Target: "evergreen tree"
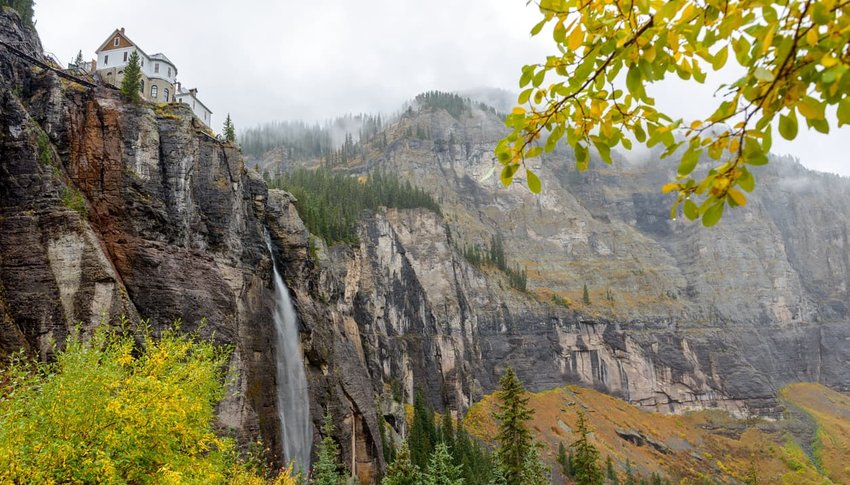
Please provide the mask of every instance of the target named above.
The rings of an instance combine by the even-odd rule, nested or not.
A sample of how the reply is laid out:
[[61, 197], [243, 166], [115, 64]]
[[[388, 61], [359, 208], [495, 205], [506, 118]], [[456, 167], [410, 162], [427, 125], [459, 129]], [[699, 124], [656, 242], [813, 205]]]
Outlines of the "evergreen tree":
[[337, 445], [332, 436], [333, 430], [333, 425], [331, 416], [328, 411], [324, 417], [324, 423], [322, 429], [323, 437], [319, 445], [318, 456], [318, 460], [312, 467], [313, 484], [318, 485], [337, 485], [341, 482], [342, 477], [338, 470], [339, 466], [338, 461], [338, 457], [339, 451]]
[[571, 455], [569, 458], [567, 455], [566, 448], [563, 443], [564, 442], [559, 442], [559, 447], [558, 452], [557, 461], [560, 465], [562, 474], [567, 478], [572, 477], [571, 460]]
[[75, 67], [80, 68], [84, 62], [83, 56], [81, 50], [79, 50], [77, 55], [74, 60], [73, 63]]
[[434, 415], [432, 410], [428, 406], [421, 391], [417, 390], [414, 400], [414, 413], [409, 435], [408, 439], [413, 463], [421, 469], [425, 469], [428, 465], [430, 457], [438, 440], [436, 428], [434, 422]]
[[133, 51], [129, 57], [129, 62], [124, 71], [124, 76], [121, 83], [120, 92], [132, 102], [137, 103], [141, 101], [140, 90], [141, 75], [140, 60], [137, 52]]
[[34, 26], [33, 19], [35, 2], [32, 0], [6, 0], [4, 3], [18, 12], [26, 26], [32, 27]]
[[431, 454], [424, 481], [424, 485], [463, 485], [464, 481], [460, 476], [460, 468], [454, 464], [448, 448], [443, 442], [437, 444], [432, 454]]
[[582, 300], [585, 305], [590, 305], [591, 303], [588, 288], [586, 282], [583, 287], [583, 293]]
[[462, 475], [466, 483], [480, 483], [486, 477], [491, 476], [495, 467], [492, 455], [487, 450], [482, 447], [480, 443], [469, 435], [464, 428], [461, 419], [457, 419], [454, 444], [452, 451], [455, 458], [455, 463], [461, 466]]
[[223, 130], [224, 137], [227, 142], [235, 142], [236, 138], [235, 129], [233, 124], [229, 113], [228, 113], [224, 123]]
[[599, 464], [599, 452], [588, 440], [589, 429], [583, 412], [579, 409], [576, 430], [578, 437], [571, 446], [574, 452], [572, 467], [573, 469], [573, 475], [578, 485], [601, 485], [604, 481], [604, 477]]
[[497, 457], [489, 474], [489, 479], [486, 483], [489, 485], [509, 485], [504, 475], [503, 471], [503, 467]]
[[624, 485], [636, 485], [637, 482], [632, 469], [631, 462], [627, 459], [626, 463], [626, 467], [625, 480]]
[[541, 460], [539, 456], [538, 447], [533, 445], [529, 450], [526, 456], [523, 469], [522, 478], [523, 485], [551, 485], [550, 471]]
[[606, 473], [607, 477], [611, 484], [615, 485], [619, 485], [619, 478], [614, 468], [613, 462], [609, 454], [606, 459]]
[[447, 407], [442, 417], [442, 421], [440, 429], [440, 440], [445, 443], [454, 456], [455, 454], [455, 434], [450, 411]]
[[526, 425], [533, 415], [533, 411], [528, 406], [528, 398], [522, 385], [512, 368], [508, 367], [500, 380], [500, 390], [496, 393], [499, 401], [498, 410], [494, 415], [499, 425], [499, 429], [496, 439], [498, 443], [497, 455], [501, 464], [504, 476], [508, 483], [521, 483], [526, 457], [533, 445], [531, 434]]
[[410, 449], [406, 441], [404, 442], [399, 449], [395, 459], [387, 469], [386, 475], [382, 480], [381, 485], [421, 485], [422, 477], [419, 469], [411, 460]]

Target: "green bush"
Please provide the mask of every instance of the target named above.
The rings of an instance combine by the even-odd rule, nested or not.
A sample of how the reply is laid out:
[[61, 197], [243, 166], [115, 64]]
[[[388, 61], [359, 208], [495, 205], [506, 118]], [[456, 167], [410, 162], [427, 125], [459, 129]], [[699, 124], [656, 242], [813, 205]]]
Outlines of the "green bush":
[[83, 219], [87, 218], [88, 212], [86, 201], [82, 193], [74, 188], [66, 187], [63, 192], [62, 198], [62, 202], [65, 207], [78, 213]]

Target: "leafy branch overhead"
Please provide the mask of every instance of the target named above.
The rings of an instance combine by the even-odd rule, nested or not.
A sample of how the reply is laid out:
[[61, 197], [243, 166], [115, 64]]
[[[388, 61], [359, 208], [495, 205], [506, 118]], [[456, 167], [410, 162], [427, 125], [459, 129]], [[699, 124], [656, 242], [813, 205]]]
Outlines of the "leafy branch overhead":
[[[661, 189], [678, 195], [670, 213], [673, 218], [681, 211], [691, 220], [701, 218], [705, 226], [715, 225], [726, 207], [744, 206], [756, 183], [749, 167], [767, 164], [774, 126], [784, 139], [794, 140], [800, 123], [826, 134], [832, 126], [850, 124], [850, 0], [669, 0], [539, 0], [536, 4], [543, 18], [530, 32], [536, 36], [549, 24], [558, 52], [539, 64], [526, 65], [521, 73], [518, 105], [505, 120], [512, 132], [497, 145], [496, 154], [502, 165], [501, 181], [508, 186], [521, 167], [525, 169], [530, 190], [540, 192], [539, 178], [525, 166], [525, 160], [552, 151], [562, 139], [573, 149], [578, 170], [587, 169], [592, 148], [610, 165], [612, 148], [632, 149], [632, 141], [665, 148], [662, 157], [675, 156], [679, 161], [676, 178]], [[683, 80], [704, 84], [707, 72], [722, 70], [731, 60], [743, 68], [743, 75], [733, 83], [717, 87], [718, 106], [708, 118], [690, 120], [674, 119], [657, 108], [645, 86], [676, 75]], [[698, 164], [706, 164], [705, 170], [696, 171]]]

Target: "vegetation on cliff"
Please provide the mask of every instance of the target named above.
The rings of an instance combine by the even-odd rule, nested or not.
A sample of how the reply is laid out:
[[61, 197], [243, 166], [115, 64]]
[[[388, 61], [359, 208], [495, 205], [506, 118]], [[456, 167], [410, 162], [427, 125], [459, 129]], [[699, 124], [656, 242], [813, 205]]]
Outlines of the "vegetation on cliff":
[[508, 278], [510, 286], [521, 291], [527, 291], [527, 271], [516, 264], [512, 266], [508, 264], [506, 253], [505, 255], [504, 244], [501, 235], [496, 235], [491, 237], [490, 246], [482, 249], [479, 245], [465, 245], [461, 251], [465, 259], [474, 266], [479, 269], [484, 265], [490, 265], [495, 267], [504, 273]]
[[353, 244], [358, 241], [357, 229], [358, 223], [366, 210], [374, 210], [381, 206], [401, 209], [424, 208], [440, 214], [440, 206], [428, 193], [406, 181], [401, 181], [395, 174], [375, 173], [364, 178], [358, 179], [334, 172], [326, 168], [320, 168], [316, 170], [297, 169], [269, 182], [270, 187], [283, 189], [291, 193], [296, 199], [295, 205], [301, 218], [310, 232], [322, 238], [330, 244], [339, 242]]
[[[19, 483], [149, 483], [153, 481], [165, 483], [266, 483], [265, 471], [250, 466], [240, 459], [233, 438], [219, 436], [214, 430], [215, 406], [224, 395], [224, 375], [230, 354], [229, 350], [168, 329], [158, 338], [146, 334], [139, 345], [132, 336], [103, 327], [85, 340], [77, 333], [72, 334], [51, 363], [34, 361], [19, 353], [0, 369], [0, 482]], [[291, 483], [291, 470], [280, 475], [279, 483]]]

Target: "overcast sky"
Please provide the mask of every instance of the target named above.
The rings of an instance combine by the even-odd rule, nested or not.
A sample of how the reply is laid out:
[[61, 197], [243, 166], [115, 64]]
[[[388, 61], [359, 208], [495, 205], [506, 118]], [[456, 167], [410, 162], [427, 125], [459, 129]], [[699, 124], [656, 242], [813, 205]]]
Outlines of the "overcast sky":
[[[538, 14], [522, 0], [248, 0], [225, 2], [213, 0], [36, 0], [36, 23], [45, 49], [67, 63], [81, 49], [85, 58], [94, 58], [94, 51], [117, 27], [125, 27], [127, 36], [149, 54], [163, 51], [177, 66], [181, 82], [187, 87], [198, 87], [201, 100], [214, 111], [213, 126], [217, 130], [229, 111], [239, 129], [267, 121], [293, 119], [320, 120], [346, 113], [392, 112], [419, 92], [436, 89], [448, 91], [487, 86], [516, 91], [521, 65], [541, 60], [552, 46], [547, 38], [531, 39], [528, 33]], [[807, 167], [850, 176], [850, 126], [825, 136], [803, 130], [793, 144], [774, 136], [774, 152], [795, 154]], [[691, 84], [673, 83], [654, 90], [662, 110], [687, 118], [710, 112], [712, 88], [695, 91]]]

